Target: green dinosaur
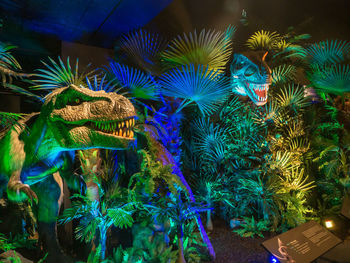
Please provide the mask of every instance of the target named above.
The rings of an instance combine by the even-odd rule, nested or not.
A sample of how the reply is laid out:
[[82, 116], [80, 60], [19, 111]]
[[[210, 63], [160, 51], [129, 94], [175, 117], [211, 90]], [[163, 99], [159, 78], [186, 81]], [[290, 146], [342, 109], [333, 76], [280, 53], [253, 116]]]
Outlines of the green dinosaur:
[[76, 184], [77, 180], [72, 175], [71, 168], [74, 158], [74, 150], [94, 148], [125, 149], [134, 138], [132, 128], [134, 124], [135, 110], [130, 101], [124, 97], [115, 93], [107, 93], [103, 91], [96, 91], [72, 85], [64, 88], [58, 88], [46, 97], [40, 113], [30, 114], [11, 129], [0, 134], [0, 196], [7, 189], [8, 199], [15, 201], [22, 201], [29, 197], [38, 201], [37, 214], [39, 236], [45, 250], [49, 253], [47, 262], [67, 262], [68, 260], [61, 251], [56, 236], [56, 220], [62, 199], [62, 177], [72, 184]]

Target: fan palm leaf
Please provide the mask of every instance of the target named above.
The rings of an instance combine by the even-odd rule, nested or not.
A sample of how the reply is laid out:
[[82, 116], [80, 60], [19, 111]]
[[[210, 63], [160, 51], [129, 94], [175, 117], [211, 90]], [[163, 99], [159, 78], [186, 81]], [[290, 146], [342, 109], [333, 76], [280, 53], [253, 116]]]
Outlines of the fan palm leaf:
[[235, 27], [230, 27], [224, 32], [210, 30], [206, 31], [202, 30], [198, 35], [196, 31], [187, 35], [179, 36], [172, 41], [170, 43], [167, 49], [162, 54], [162, 59], [165, 65], [169, 68], [173, 68], [185, 65], [193, 64], [196, 65], [207, 65], [210, 70], [215, 70], [221, 72], [225, 71], [225, 67], [231, 56], [232, 52], [232, 43], [231, 39], [236, 29]]
[[134, 98], [143, 99], [151, 99], [153, 100], [158, 99], [158, 85], [153, 78], [149, 75], [137, 69], [118, 63], [114, 62], [110, 62], [109, 66], [107, 69], [113, 76], [120, 86], [126, 89]]
[[158, 68], [159, 56], [160, 52], [166, 49], [167, 41], [161, 37], [157, 34], [145, 31], [141, 29], [141, 30], [133, 32], [129, 34], [123, 36], [119, 42], [118, 47], [124, 54], [126, 54], [128, 59], [132, 61], [134, 65], [140, 66], [144, 71], [150, 72], [154, 74], [157, 73]]
[[350, 43], [346, 41], [332, 40], [328, 40], [316, 43], [307, 48], [307, 52], [308, 52], [311, 64], [316, 64], [322, 66], [326, 64], [330, 64], [343, 62], [346, 56], [350, 50]]
[[313, 66], [311, 71], [308, 75], [310, 80], [317, 90], [322, 92], [335, 94], [340, 95], [346, 92], [350, 92], [350, 65], [332, 65], [334, 66], [325, 67]]
[[247, 47], [253, 50], [270, 50], [276, 48], [276, 44], [281, 43], [281, 39], [280, 35], [276, 32], [273, 32], [261, 30], [256, 32], [248, 39], [246, 43]]
[[102, 78], [99, 79], [97, 75], [94, 75], [91, 82], [87, 76], [86, 81], [86, 85], [88, 89], [95, 91], [100, 91], [102, 90], [106, 92], [106, 93], [113, 92], [117, 92], [121, 89], [119, 88], [118, 88], [116, 83], [112, 81], [105, 81], [106, 77], [106, 75], [103, 75]]
[[94, 71], [87, 72], [85, 71], [79, 74], [78, 63], [78, 58], [76, 61], [75, 66], [73, 69], [70, 64], [69, 57], [67, 59], [66, 65], [59, 56], [57, 64], [53, 59], [49, 58], [50, 63], [42, 62], [47, 69], [40, 69], [36, 70], [40, 73], [36, 73], [32, 76], [38, 77], [34, 82], [38, 84], [31, 88], [38, 90], [52, 90], [57, 88], [66, 87], [73, 84], [79, 87], [84, 86], [86, 77], [88, 77], [92, 75]]
[[223, 102], [230, 93], [231, 89], [230, 80], [222, 74], [217, 71], [210, 70], [201, 65], [196, 66], [192, 65], [181, 66], [181, 69], [175, 69], [162, 75], [160, 79], [161, 91], [165, 96], [167, 96], [184, 99], [178, 110], [179, 111], [186, 106], [192, 103], [195, 103], [203, 114], [209, 114], [217, 109], [217, 104]]

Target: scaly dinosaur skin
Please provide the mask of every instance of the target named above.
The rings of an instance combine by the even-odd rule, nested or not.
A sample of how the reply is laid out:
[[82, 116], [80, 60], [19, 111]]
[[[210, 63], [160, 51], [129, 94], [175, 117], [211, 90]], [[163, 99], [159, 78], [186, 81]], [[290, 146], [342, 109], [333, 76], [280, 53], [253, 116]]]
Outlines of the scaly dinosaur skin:
[[244, 96], [248, 96], [257, 106], [261, 106], [266, 104], [268, 96], [268, 90], [271, 83], [271, 71], [267, 64], [265, 60], [267, 53], [263, 54], [260, 54], [256, 52], [248, 52], [243, 54], [234, 54], [232, 63], [230, 68], [231, 70], [231, 79], [232, 91], [240, 95]]
[[134, 136], [132, 129], [134, 123], [135, 109], [129, 100], [124, 97], [114, 93], [107, 93], [103, 91], [94, 91], [84, 88], [80, 88], [73, 85], [57, 89], [47, 96], [40, 113], [31, 114], [3, 136], [0, 141], [0, 183], [0, 195], [7, 188], [8, 198], [14, 201], [22, 201], [29, 197], [38, 200], [37, 213], [39, 236], [48, 254], [47, 262], [67, 262], [58, 245], [56, 235], [56, 221], [62, 196], [62, 175], [68, 182], [73, 181], [71, 167], [74, 157], [74, 151], [93, 148], [122, 149], [127, 148]]

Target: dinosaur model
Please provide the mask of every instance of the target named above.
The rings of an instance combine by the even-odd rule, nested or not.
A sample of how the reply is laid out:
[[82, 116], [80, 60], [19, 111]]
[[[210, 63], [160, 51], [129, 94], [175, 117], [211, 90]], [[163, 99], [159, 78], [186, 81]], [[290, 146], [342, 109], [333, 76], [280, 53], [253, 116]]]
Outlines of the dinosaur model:
[[256, 52], [248, 52], [243, 54], [234, 54], [232, 63], [230, 68], [231, 72], [231, 83], [233, 90], [233, 92], [243, 96], [247, 96], [258, 106], [262, 106], [266, 104], [268, 96], [268, 90], [271, 83], [271, 71], [265, 60], [267, 53], [262, 55]]
[[15, 201], [22, 201], [29, 197], [38, 201], [37, 210], [38, 232], [44, 248], [48, 253], [47, 262], [67, 262], [68, 260], [61, 251], [56, 237], [56, 220], [62, 199], [62, 177], [73, 185], [77, 182], [72, 175], [71, 168], [74, 158], [74, 151], [79, 149], [100, 148], [123, 149], [127, 148], [129, 143], [135, 139], [132, 129], [134, 124], [135, 110], [130, 101], [124, 97], [115, 93], [107, 93], [103, 91], [96, 91], [71, 85], [71, 86], [57, 89], [47, 96], [40, 112], [31, 114], [21, 121], [14, 127], [0, 136], [0, 195], [7, 188], [8, 199]]
[[[20, 202], [27, 198], [36, 199], [38, 203], [37, 216], [39, 236], [48, 255], [47, 262], [66, 262], [70, 260], [62, 253], [57, 240], [56, 227], [56, 219], [63, 199], [62, 188], [62, 176], [72, 188], [78, 188], [79, 179], [72, 175], [72, 168], [74, 160], [74, 151], [79, 150], [80, 159], [87, 188], [87, 193], [90, 198], [98, 200], [98, 190], [92, 179], [91, 174], [97, 171], [100, 164], [99, 152], [94, 148], [115, 149], [127, 149], [130, 142], [134, 141], [135, 109], [129, 100], [120, 95], [103, 91], [96, 91], [72, 85], [68, 87], [56, 89], [46, 97], [40, 113], [34, 113], [19, 121], [15, 127], [0, 136], [0, 197], [7, 186], [7, 192], [9, 199]], [[158, 142], [151, 137], [151, 143], [157, 147], [158, 159], [165, 165], [172, 165], [174, 174], [178, 176], [190, 195], [190, 200], [194, 201], [193, 195], [179, 168], [168, 151]], [[204, 241], [207, 245], [211, 255], [215, 258], [215, 253], [199, 217], [197, 221]]]

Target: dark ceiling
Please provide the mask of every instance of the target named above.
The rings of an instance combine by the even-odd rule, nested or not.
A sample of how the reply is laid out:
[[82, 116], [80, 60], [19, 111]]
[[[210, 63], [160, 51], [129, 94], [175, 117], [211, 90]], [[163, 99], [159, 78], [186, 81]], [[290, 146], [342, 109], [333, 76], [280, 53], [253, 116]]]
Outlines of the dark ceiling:
[[32, 32], [54, 36], [61, 40], [92, 44], [102, 46], [110, 47], [115, 39], [121, 34], [143, 26], [156, 16], [159, 12], [167, 6], [172, 0], [0, 0], [1, 13], [4, 27], [8, 26], [19, 27], [25, 32]]

